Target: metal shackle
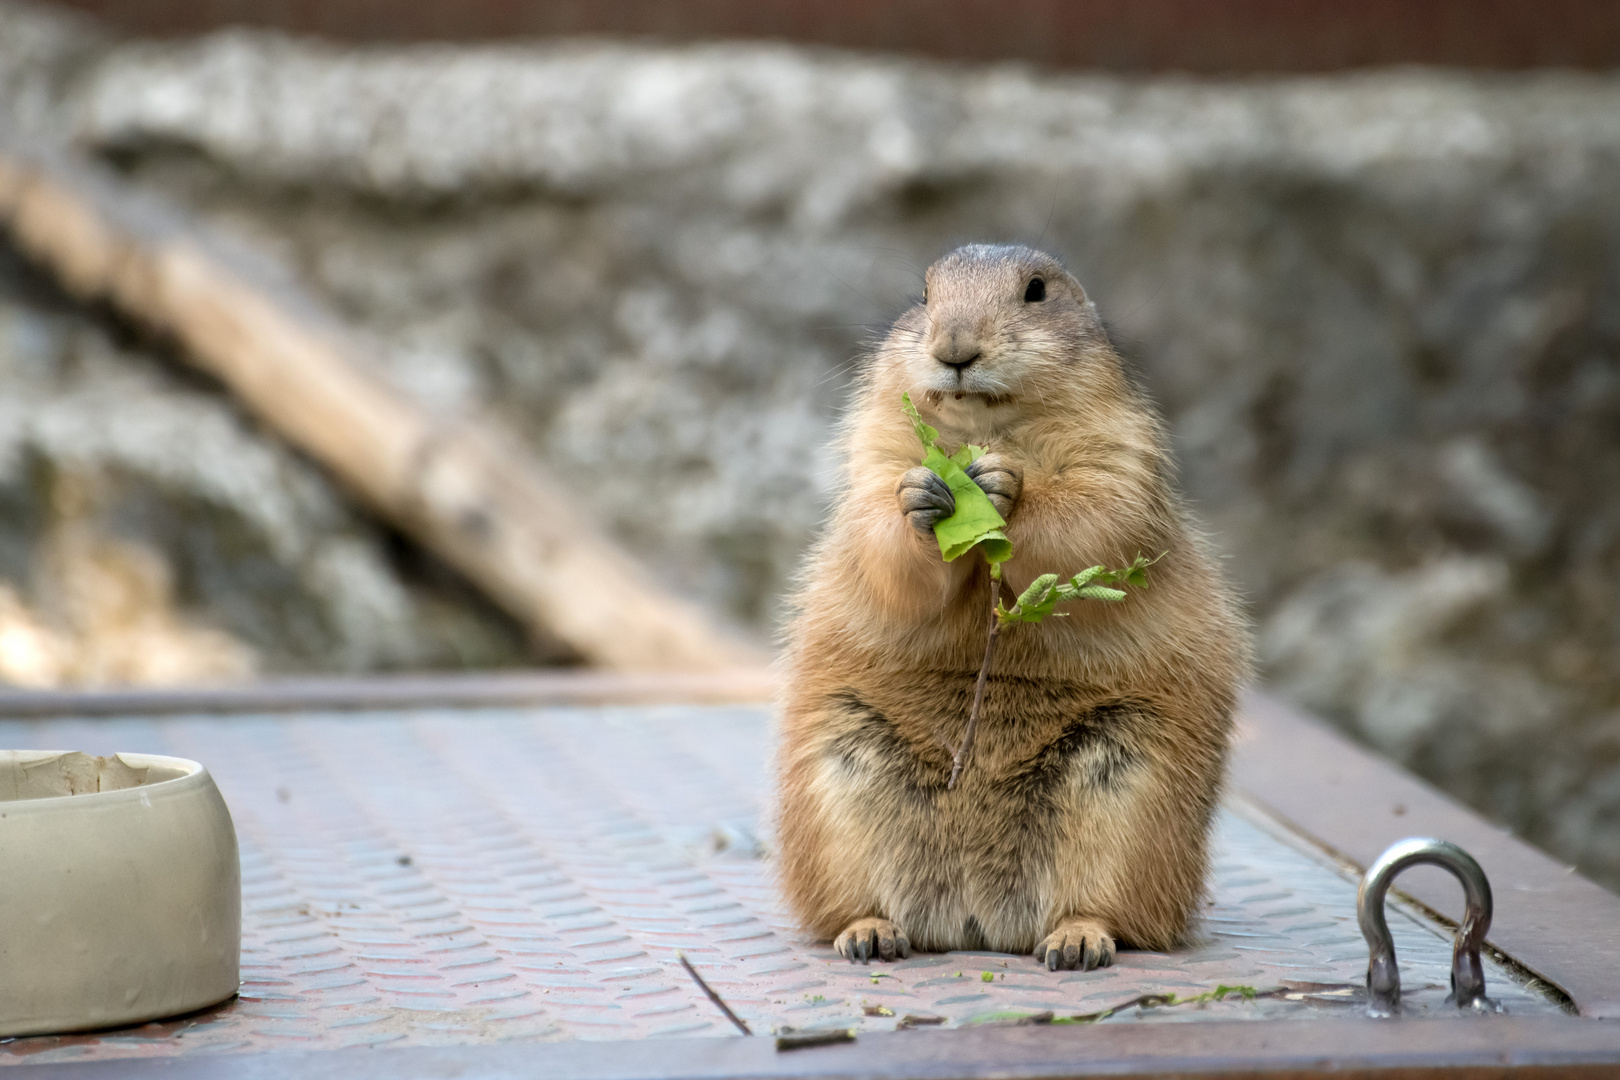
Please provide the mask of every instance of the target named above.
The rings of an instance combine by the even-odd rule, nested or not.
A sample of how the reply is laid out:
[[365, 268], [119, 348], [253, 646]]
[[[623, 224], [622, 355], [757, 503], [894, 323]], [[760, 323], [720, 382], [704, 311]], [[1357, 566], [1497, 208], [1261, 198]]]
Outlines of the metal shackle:
[[1361, 882], [1357, 898], [1358, 923], [1369, 948], [1367, 984], [1370, 1016], [1389, 1017], [1399, 1010], [1401, 991], [1396, 955], [1384, 912], [1386, 893], [1397, 874], [1413, 865], [1430, 864], [1445, 868], [1461, 882], [1465, 895], [1465, 914], [1455, 936], [1451, 974], [1451, 998], [1458, 1007], [1495, 1011], [1499, 1008], [1486, 995], [1480, 951], [1493, 917], [1492, 889], [1481, 867], [1466, 851], [1445, 840], [1419, 837], [1402, 840], [1388, 848], [1368, 869]]

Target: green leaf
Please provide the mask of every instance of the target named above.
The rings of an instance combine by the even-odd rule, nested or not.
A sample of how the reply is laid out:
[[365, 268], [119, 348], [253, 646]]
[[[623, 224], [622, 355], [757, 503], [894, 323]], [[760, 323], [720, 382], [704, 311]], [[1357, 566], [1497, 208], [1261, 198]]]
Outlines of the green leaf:
[[987, 451], [981, 447], [967, 444], [948, 457], [937, 447], [938, 430], [923, 422], [908, 394], [903, 395], [904, 408], [925, 451], [922, 463], [943, 480], [955, 499], [956, 508], [953, 514], [935, 525], [935, 534], [943, 559], [949, 563], [979, 545], [993, 568], [1012, 556], [1013, 546], [1002, 530], [1006, 523], [985, 494], [963, 470]]
[[1213, 1000], [1222, 1000], [1229, 995], [1237, 995], [1246, 1000], [1253, 1000], [1259, 993], [1255, 987], [1246, 985], [1230, 986], [1223, 984], [1219, 984], [1212, 993]]
[[908, 393], [903, 393], [903, 407], [926, 451], [932, 449], [938, 437], [938, 430], [923, 422]]
[[948, 459], [964, 470], [975, 461], [984, 456], [987, 452], [986, 448], [967, 443]]

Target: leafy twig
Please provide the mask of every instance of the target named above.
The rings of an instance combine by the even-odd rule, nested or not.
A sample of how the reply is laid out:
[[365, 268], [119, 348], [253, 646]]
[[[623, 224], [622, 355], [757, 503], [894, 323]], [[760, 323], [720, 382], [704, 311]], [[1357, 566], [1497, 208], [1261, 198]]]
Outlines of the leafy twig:
[[[1056, 574], [1040, 575], [1009, 609], [1001, 606], [1001, 564], [1012, 557], [1013, 545], [1002, 530], [1006, 523], [982, 489], [966, 474], [966, 468], [986, 453], [985, 448], [966, 444], [947, 457], [937, 445], [938, 430], [923, 422], [908, 393], [902, 395], [903, 407], [924, 449], [923, 465], [940, 477], [955, 498], [955, 511], [933, 527], [943, 560], [949, 562], [977, 548], [990, 565], [992, 581], [989, 630], [968, 720], [960, 745], [955, 748], [947, 790], [954, 789], [972, 752], [997, 639], [1002, 627], [1020, 622], [1038, 623], [1048, 616], [1061, 617], [1066, 613], [1054, 611], [1057, 604], [1074, 600], [1123, 601], [1127, 593], [1115, 584], [1148, 588], [1147, 568], [1164, 556], [1150, 560], [1141, 554], [1126, 568], [1113, 571], [1102, 565], [1092, 566], [1062, 584]], [[952, 749], [948, 740], [941, 739], [947, 750]]]
[[712, 989], [680, 951], [676, 951], [676, 958], [699, 987], [708, 997], [744, 1035], [752, 1035], [751, 1031], [746, 1023], [738, 1017], [719, 995]]
[[1115, 584], [1148, 588], [1147, 569], [1163, 558], [1165, 553], [1151, 559], [1139, 554], [1131, 564], [1119, 570], [1111, 570], [1102, 565], [1093, 566], [1075, 575], [1067, 582], [1060, 583], [1057, 574], [1045, 574], [1038, 577], [1029, 585], [1010, 610], [991, 603], [998, 621], [1004, 625], [1018, 622], [1039, 623], [1047, 617], [1065, 617], [1067, 613], [1054, 610], [1057, 604], [1077, 600], [1120, 602], [1127, 598], [1124, 589], [1109, 587]]

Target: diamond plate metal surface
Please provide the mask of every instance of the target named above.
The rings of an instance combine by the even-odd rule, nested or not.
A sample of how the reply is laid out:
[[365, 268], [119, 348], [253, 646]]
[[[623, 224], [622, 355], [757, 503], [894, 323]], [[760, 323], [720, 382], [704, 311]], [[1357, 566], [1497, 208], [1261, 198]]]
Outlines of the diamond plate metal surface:
[[[1354, 997], [1329, 985], [1361, 982], [1367, 955], [1354, 919], [1355, 884], [1325, 860], [1230, 807], [1220, 815], [1212, 891], [1195, 946], [1170, 954], [1122, 951], [1114, 967], [1096, 972], [1049, 972], [1027, 957], [985, 953], [922, 954], [896, 964], [851, 965], [795, 929], [774, 893], [760, 819], [768, 799], [769, 713], [742, 707], [610, 707], [586, 709], [463, 710], [253, 717], [0, 721], [0, 747], [156, 752], [201, 760], [213, 773], [233, 813], [243, 853], [244, 925], [241, 996], [189, 1018], [99, 1034], [15, 1039], [0, 1045], [0, 1063], [306, 1048], [733, 1034], [674, 959], [680, 949], [756, 1032], [825, 1026], [888, 1029], [905, 1013], [943, 1017], [950, 1026], [1039, 1012], [1089, 1013], [1145, 993], [1197, 995], [1221, 984], [1293, 989], [1284, 997], [1121, 1011], [1106, 1023], [1354, 1013]], [[1449, 972], [1449, 935], [1412, 913], [1390, 909], [1409, 1004], [1438, 1012]], [[1561, 1006], [1487, 959], [1488, 990], [1514, 1014], [1559, 1013]]]

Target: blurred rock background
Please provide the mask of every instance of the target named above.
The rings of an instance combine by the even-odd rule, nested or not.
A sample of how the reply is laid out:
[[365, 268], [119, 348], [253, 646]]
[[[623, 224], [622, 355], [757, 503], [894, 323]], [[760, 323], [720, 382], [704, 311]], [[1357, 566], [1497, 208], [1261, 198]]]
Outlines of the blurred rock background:
[[[596, 43], [348, 48], [246, 30], [166, 43], [123, 40], [41, 8], [0, 7], [0, 97], [11, 125], [77, 144], [273, 257], [373, 338], [398, 382], [434, 407], [502, 423], [678, 587], [768, 634], [797, 559], [827, 508], [837, 466], [825, 450], [864, 343], [920, 291], [921, 268], [955, 243], [988, 239], [1033, 242], [1066, 256], [1171, 422], [1190, 492], [1253, 607], [1267, 682], [1612, 886], [1620, 885], [1620, 76], [1563, 73], [1481, 74], [1415, 70], [1228, 81], [1061, 75], [767, 45], [640, 46]], [[221, 678], [256, 672], [493, 666], [533, 661], [519, 630], [446, 570], [348, 504], [339, 490], [166, 352], [105, 313], [77, 308], [8, 249], [0, 261], [0, 675], [21, 684]]]

